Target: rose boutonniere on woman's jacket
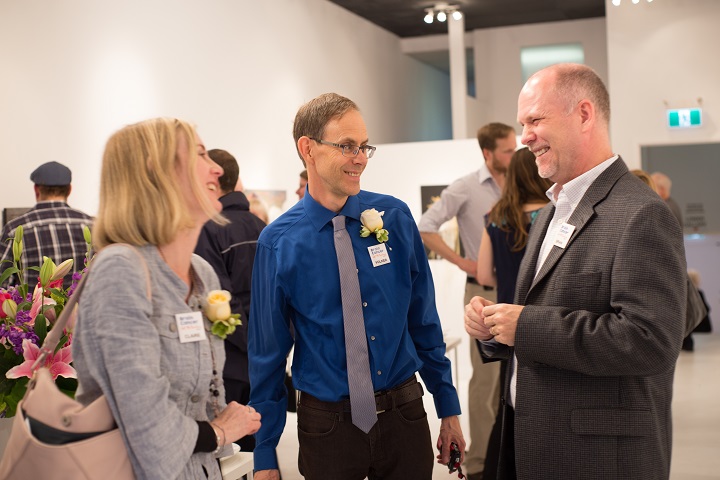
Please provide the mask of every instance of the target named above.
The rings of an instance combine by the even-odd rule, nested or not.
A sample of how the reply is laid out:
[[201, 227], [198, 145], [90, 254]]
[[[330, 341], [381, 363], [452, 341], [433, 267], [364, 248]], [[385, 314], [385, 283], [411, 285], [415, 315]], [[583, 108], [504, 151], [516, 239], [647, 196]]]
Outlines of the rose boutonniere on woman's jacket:
[[242, 324], [240, 318], [240, 314], [232, 314], [230, 305], [231, 295], [228, 291], [222, 290], [213, 290], [208, 293], [203, 309], [206, 317], [212, 324], [211, 332], [220, 338], [223, 339], [235, 332], [237, 326]]
[[384, 215], [384, 211], [379, 213], [375, 208], [371, 209], [367, 209], [361, 213], [360, 219], [363, 226], [360, 232], [361, 237], [367, 237], [372, 233], [374, 233], [378, 242], [382, 243], [388, 241], [388, 231], [383, 228], [383, 223], [382, 216]]

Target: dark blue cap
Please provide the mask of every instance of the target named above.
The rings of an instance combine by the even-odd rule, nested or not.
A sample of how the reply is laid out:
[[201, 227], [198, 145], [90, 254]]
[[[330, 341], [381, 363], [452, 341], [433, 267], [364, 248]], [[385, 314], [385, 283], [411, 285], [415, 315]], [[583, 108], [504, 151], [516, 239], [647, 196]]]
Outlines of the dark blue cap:
[[52, 186], [61, 186], [70, 185], [72, 176], [71, 171], [69, 168], [55, 161], [51, 161], [40, 166], [32, 172], [30, 179], [35, 185]]

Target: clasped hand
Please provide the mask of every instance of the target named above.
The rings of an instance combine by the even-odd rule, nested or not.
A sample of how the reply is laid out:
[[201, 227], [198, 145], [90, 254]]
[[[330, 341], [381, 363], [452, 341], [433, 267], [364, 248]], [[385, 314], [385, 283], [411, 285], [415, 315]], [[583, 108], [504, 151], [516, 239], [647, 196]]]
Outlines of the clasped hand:
[[470, 336], [481, 341], [486, 341], [494, 338], [497, 342], [512, 346], [515, 342], [515, 335], [518, 319], [524, 306], [503, 303], [496, 304], [480, 296], [472, 297], [470, 302], [465, 308], [465, 329]]

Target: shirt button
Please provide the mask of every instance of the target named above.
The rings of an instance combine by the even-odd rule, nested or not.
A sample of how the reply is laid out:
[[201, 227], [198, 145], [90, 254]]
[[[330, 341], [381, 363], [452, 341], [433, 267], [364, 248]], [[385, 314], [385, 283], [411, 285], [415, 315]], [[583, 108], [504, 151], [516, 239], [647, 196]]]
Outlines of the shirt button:
[[375, 336], [371, 336], [370, 338], [373, 342], [376, 338]]
[[199, 395], [192, 395], [190, 399], [191, 401], [191, 402], [195, 403], [199, 402]]
[[363, 307], [367, 307], [368, 303], [367, 305], [367, 302], [363, 302]]
[[379, 369], [377, 372], [378, 375], [381, 375], [382, 373]]
[[176, 332], [177, 330], [177, 325], [174, 323], [170, 323], [169, 326], [169, 330], [172, 332]]

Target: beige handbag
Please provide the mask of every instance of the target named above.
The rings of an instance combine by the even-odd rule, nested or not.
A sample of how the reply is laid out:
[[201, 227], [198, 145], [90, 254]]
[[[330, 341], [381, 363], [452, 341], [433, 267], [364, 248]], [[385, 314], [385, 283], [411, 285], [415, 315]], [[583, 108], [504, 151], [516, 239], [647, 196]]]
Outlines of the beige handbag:
[[65, 480], [123, 480], [135, 478], [127, 451], [106, 399], [103, 395], [87, 406], [68, 397], [57, 388], [48, 369], [43, 366], [47, 355], [51, 353], [59, 341], [65, 326], [73, 311], [89, 273], [86, 273], [43, 343], [39, 357], [33, 366], [34, 373], [23, 398], [18, 404], [9, 439], [0, 466], [0, 480], [37, 480], [42, 479]]

